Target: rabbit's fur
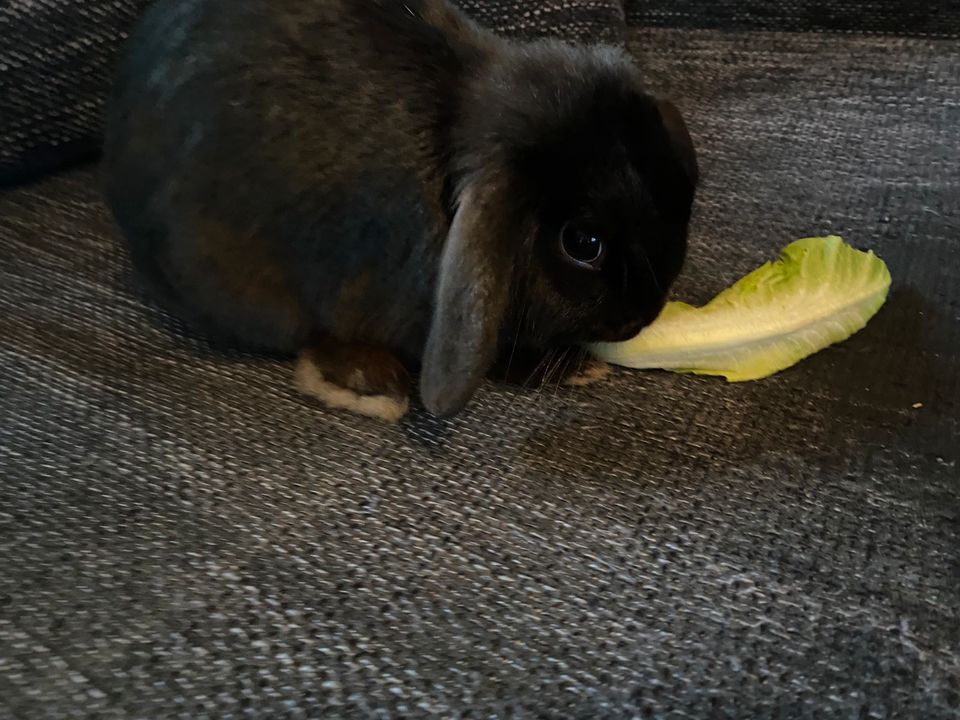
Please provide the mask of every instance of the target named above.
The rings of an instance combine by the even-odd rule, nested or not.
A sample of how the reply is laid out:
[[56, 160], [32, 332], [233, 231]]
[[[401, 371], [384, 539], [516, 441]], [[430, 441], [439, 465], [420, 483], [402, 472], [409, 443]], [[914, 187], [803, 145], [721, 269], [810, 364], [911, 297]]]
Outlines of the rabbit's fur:
[[[405, 411], [410, 371], [421, 370], [421, 396], [429, 411], [447, 416], [463, 408], [496, 360], [594, 341], [627, 339], [656, 317], [682, 264], [697, 172], [692, 143], [676, 110], [646, 94], [628, 57], [619, 49], [574, 47], [555, 42], [514, 44], [481, 29], [444, 0], [156, 0], [128, 44], [109, 109], [105, 150], [106, 194], [140, 273], [165, 307], [214, 337], [253, 348], [301, 355], [299, 385], [331, 404], [392, 417]], [[571, 230], [585, 243], [601, 242], [605, 258], [592, 266], [570, 260]], [[389, 413], [369, 410], [370, 396], [393, 403]]]

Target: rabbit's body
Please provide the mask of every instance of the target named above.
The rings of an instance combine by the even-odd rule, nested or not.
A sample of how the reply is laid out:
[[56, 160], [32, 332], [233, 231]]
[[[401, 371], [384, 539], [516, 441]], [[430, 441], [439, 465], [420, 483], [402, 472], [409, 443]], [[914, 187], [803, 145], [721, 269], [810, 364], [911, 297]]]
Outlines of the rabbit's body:
[[134, 38], [117, 87], [106, 148], [108, 195], [132, 248], [138, 268], [175, 309], [214, 334], [260, 348], [296, 352], [316, 328], [389, 346], [411, 361], [420, 360], [431, 314], [435, 273], [448, 223], [443, 195], [449, 157], [450, 99], [478, 37], [463, 26], [463, 46], [454, 51], [445, 38], [459, 35], [454, 16], [439, 19], [453, 31], [443, 33], [411, 15], [400, 3], [274, 0], [260, 2], [160, 0]]
[[[522, 251], [548, 222], [520, 205], [539, 202], [530, 177], [517, 181], [513, 162], [538, 164], [538, 132], [550, 143], [564, 142], [548, 124], [593, 93], [589, 88], [599, 76], [616, 93], [632, 93], [630, 68], [616, 51], [585, 51], [550, 43], [525, 47], [494, 38], [439, 0], [158, 0], [132, 37], [110, 108], [105, 155], [108, 200], [129, 244], [136, 267], [168, 308], [211, 334], [252, 347], [311, 356], [313, 380], [356, 395], [406, 396], [405, 367], [424, 365], [424, 398], [433, 411], [453, 412], [465, 403], [507, 339], [532, 347], [590, 339], [575, 314], [558, 308], [541, 318], [515, 296], [531, 292], [547, 293], [546, 313], [563, 295], [547, 287], [554, 279], [529, 270], [538, 252]], [[636, 297], [637, 312], [619, 313], [615, 325], [637, 329], [654, 316], [680, 264], [671, 255], [661, 277], [646, 257], [654, 286]], [[570, 192], [611, 160], [602, 137], [581, 159], [586, 177], [570, 179]], [[690, 198], [681, 203], [678, 238], [684, 239]], [[570, 314], [571, 329], [548, 327], [555, 315]], [[576, 120], [577, 133], [603, 133]], [[598, 339], [616, 331], [597, 322]], [[669, 145], [669, 135], [660, 125], [658, 144]], [[385, 385], [369, 380], [380, 375], [398, 380]], [[634, 186], [636, 207], [643, 205], [642, 189]], [[565, 266], [556, 272], [578, 278]]]

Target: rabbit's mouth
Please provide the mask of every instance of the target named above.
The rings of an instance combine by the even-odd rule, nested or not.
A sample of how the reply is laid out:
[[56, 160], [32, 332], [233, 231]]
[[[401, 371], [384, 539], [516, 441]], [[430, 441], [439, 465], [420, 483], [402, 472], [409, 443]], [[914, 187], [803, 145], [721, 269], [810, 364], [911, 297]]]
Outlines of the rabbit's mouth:
[[665, 304], [665, 298], [646, 309], [640, 315], [605, 331], [599, 341], [612, 343], [625, 342], [634, 338], [645, 328], [654, 322], [661, 312]]
[[612, 343], [625, 342], [632, 339], [638, 335], [651, 322], [644, 319], [631, 322], [607, 333], [599, 341]]

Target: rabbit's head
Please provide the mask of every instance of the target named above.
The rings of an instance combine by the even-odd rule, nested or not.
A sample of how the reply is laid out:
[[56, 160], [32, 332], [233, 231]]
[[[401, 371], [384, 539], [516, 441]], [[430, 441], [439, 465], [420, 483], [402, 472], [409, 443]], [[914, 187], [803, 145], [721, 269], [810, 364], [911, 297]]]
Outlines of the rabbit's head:
[[498, 57], [466, 90], [454, 132], [456, 209], [443, 254], [433, 321], [424, 358], [421, 392], [427, 408], [443, 416], [457, 411], [468, 401], [499, 352], [508, 343], [537, 348], [629, 339], [657, 317], [685, 258], [688, 228], [698, 175], [695, 153], [685, 125], [675, 107], [644, 92], [634, 67], [624, 54], [614, 49], [581, 49], [546, 43], [519, 47]]

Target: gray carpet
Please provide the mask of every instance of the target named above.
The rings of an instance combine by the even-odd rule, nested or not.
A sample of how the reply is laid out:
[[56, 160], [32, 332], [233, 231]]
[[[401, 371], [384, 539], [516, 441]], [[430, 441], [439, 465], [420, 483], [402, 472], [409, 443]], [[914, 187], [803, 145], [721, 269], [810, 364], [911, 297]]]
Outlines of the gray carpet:
[[656, 27], [820, 32], [865, 34], [869, 33], [952, 38], [960, 38], [960, 3], [955, 0], [760, 0], [624, 0], [625, 13], [630, 24]]
[[291, 391], [289, 365], [257, 358], [216, 356], [135, 297], [91, 171], [81, 170], [0, 195], [0, 716], [13, 718], [306, 717], [343, 718], [955, 718], [960, 711], [960, 199], [960, 48], [949, 42], [650, 30], [631, 34], [632, 48], [654, 84], [678, 96], [702, 150], [704, 177], [690, 264], [677, 293], [703, 300], [801, 235], [835, 232], [887, 259], [896, 282], [889, 304], [863, 333], [771, 380], [743, 385], [657, 373], [618, 372], [608, 383], [588, 390], [521, 394], [488, 385], [467, 414], [447, 424], [417, 413], [396, 429], [323, 410]]

